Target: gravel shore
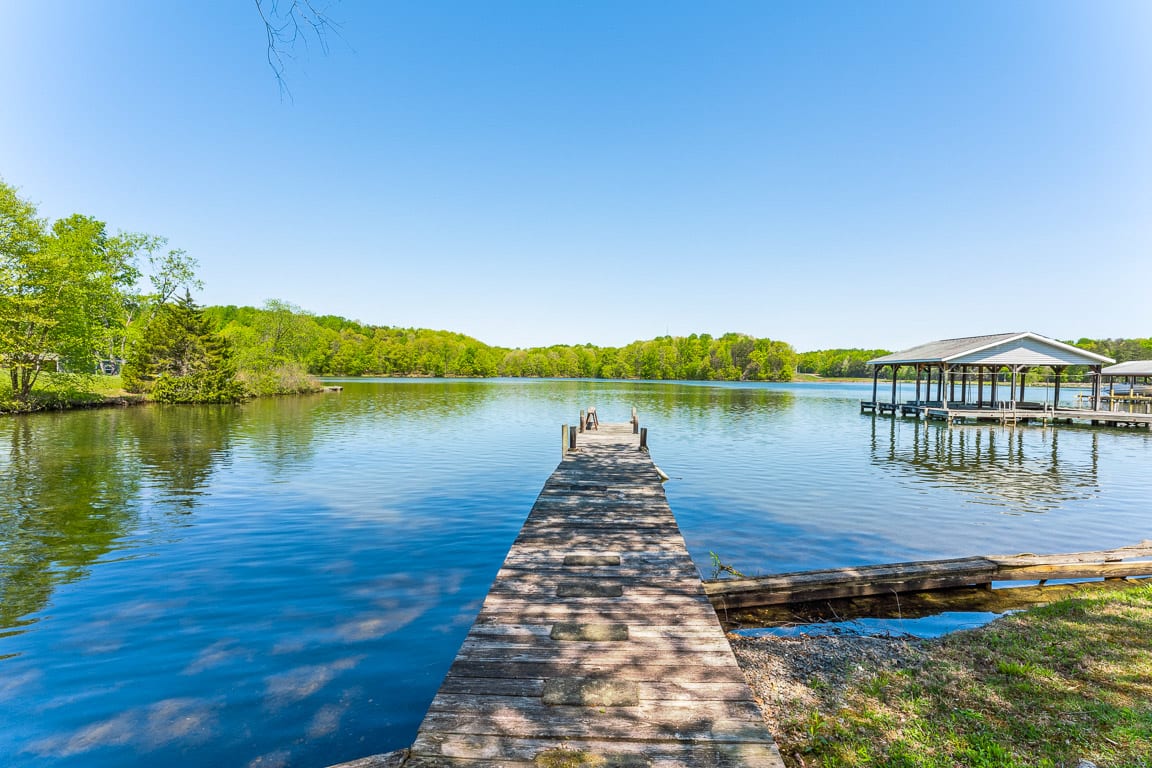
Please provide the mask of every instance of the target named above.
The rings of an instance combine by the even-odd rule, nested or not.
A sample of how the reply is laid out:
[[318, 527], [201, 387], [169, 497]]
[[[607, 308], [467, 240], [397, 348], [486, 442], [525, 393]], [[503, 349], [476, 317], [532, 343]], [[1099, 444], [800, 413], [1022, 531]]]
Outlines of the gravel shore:
[[847, 682], [863, 670], [877, 671], [916, 667], [926, 658], [925, 641], [912, 637], [879, 636], [840, 634], [823, 636], [769, 637], [745, 637], [729, 633], [728, 638], [746, 678], [762, 708], [770, 729], [783, 748], [808, 712], [818, 709], [835, 709], [840, 702]]

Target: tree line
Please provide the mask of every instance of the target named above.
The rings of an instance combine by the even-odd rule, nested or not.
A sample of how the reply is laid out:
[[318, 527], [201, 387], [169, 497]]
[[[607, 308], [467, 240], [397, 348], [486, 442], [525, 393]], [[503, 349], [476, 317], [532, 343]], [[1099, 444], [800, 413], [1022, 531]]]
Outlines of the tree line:
[[[139, 233], [110, 232], [106, 223], [80, 213], [49, 223], [10, 186], [0, 180], [0, 364], [8, 386], [0, 389], [0, 410], [36, 408], [35, 389], [45, 380], [83, 388], [85, 377], [122, 370], [124, 387], [162, 402], [229, 402], [254, 396], [315, 390], [315, 376], [543, 377], [667, 380], [790, 381], [798, 373], [834, 378], [870, 377], [869, 360], [889, 352], [882, 349], [829, 349], [798, 353], [787, 342], [739, 333], [664, 336], [620, 346], [562, 345], [516, 349], [490, 345], [462, 333], [366, 324], [335, 315], [315, 315], [284, 301], [270, 300], [261, 307], [220, 306], [201, 308], [192, 300], [190, 291], [201, 288], [195, 260], [179, 249], [168, 249], [165, 238]], [[1152, 338], [1079, 340], [1076, 345], [1123, 361], [1152, 358]]]
[[797, 355], [786, 342], [735, 333], [714, 337], [706, 333], [681, 337], [665, 336], [617, 347], [586, 345], [561, 345], [516, 349], [489, 345], [465, 334], [436, 330], [368, 325], [334, 315], [314, 315], [290, 304], [273, 299], [260, 308], [229, 306], [207, 307], [204, 314], [215, 322], [221, 336], [233, 344], [241, 369], [256, 371], [294, 371], [321, 376], [365, 376], [630, 378], [660, 380], [719, 380], [790, 381], [795, 373]]

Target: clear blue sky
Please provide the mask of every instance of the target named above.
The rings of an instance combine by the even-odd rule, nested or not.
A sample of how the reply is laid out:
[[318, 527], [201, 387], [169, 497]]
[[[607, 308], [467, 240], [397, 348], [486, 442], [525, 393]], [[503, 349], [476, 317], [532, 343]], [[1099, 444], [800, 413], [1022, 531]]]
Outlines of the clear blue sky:
[[82, 211], [121, 229], [163, 235], [201, 261], [203, 304], [260, 304], [269, 297], [378, 324], [451, 329], [503, 346], [590, 342], [615, 345], [668, 333], [740, 331], [785, 340], [802, 350], [835, 346], [903, 348], [933, 338], [1016, 330], [1056, 336], [1152, 336], [1152, 4], [1144, 0], [905, 2], [703, 2], [603, 0], [466, 2], [346, 0], [330, 4], [330, 15], [343, 26], [329, 53], [299, 48], [285, 75], [293, 98], [282, 101], [265, 57], [263, 30], [252, 1], [151, 2], [0, 1], [0, 175], [51, 218]]

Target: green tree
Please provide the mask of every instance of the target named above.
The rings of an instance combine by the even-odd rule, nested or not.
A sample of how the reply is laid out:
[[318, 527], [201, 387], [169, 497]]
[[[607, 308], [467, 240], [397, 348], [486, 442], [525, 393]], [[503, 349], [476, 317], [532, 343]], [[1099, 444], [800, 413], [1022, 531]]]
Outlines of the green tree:
[[255, 394], [265, 395], [312, 391], [317, 388], [309, 373], [307, 364], [311, 361], [319, 362], [330, 356], [330, 350], [324, 350], [325, 343], [332, 334], [318, 325], [310, 314], [291, 304], [277, 300], [268, 300], [262, 309], [255, 311], [245, 325], [231, 324], [223, 330], [223, 334], [235, 347], [239, 379]]
[[134, 265], [138, 235], [108, 235], [104, 222], [78, 214], [56, 221], [50, 228], [37, 215], [35, 207], [18, 197], [14, 188], [0, 181], [0, 357], [8, 368], [13, 394], [19, 402], [27, 403], [42, 371], [59, 367], [90, 373], [95, 361], [95, 353], [111, 330], [123, 324], [122, 296], [140, 275]]
[[127, 263], [119, 302], [109, 307], [116, 317], [105, 324], [107, 331], [102, 355], [108, 359], [125, 359], [128, 347], [138, 339], [140, 328], [146, 326], [158, 308], [168, 302], [181, 290], [201, 289], [203, 284], [196, 276], [197, 261], [182, 250], [174, 249], [162, 252], [168, 241], [162, 237], [139, 234], [122, 235], [132, 254], [145, 253], [147, 262], [147, 276], [153, 290], [147, 292], [136, 285], [144, 273], [134, 257]]
[[202, 311], [186, 292], [184, 297], [173, 303], [164, 304], [157, 312], [131, 351], [123, 373], [125, 387], [131, 391], [146, 392], [157, 402], [181, 403], [236, 402], [246, 397], [246, 389], [236, 379], [236, 366], [226, 340], [216, 332]]

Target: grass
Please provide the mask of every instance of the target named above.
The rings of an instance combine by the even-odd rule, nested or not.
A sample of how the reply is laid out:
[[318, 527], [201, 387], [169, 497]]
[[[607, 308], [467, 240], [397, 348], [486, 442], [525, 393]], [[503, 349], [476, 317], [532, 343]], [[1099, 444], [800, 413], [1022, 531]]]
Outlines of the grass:
[[99, 406], [111, 402], [122, 403], [136, 401], [140, 397], [124, 392], [120, 376], [111, 376], [80, 374], [42, 373], [33, 388], [31, 402], [20, 403], [13, 397], [7, 369], [0, 369], [0, 413], [11, 413]]
[[1152, 584], [1145, 583], [1117, 591], [1072, 597], [1001, 619], [985, 627], [926, 642], [927, 653], [916, 666], [882, 671], [859, 670], [838, 697], [819, 697], [820, 705], [801, 707], [785, 722], [777, 724], [777, 741], [791, 767], [888, 766], [895, 768], [1075, 768], [1083, 759], [1103, 768], [1152, 768]]

